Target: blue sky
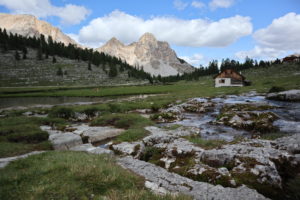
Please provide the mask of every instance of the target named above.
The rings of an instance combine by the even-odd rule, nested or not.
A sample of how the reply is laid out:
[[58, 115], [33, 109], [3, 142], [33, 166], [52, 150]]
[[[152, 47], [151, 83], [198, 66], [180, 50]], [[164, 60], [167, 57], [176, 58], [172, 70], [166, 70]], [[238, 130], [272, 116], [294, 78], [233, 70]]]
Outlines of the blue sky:
[[242, 60], [247, 56], [257, 59], [273, 59], [277, 57], [282, 57], [291, 53], [300, 53], [300, 0], [143, 0], [48, 0], [0, 0], [0, 12], [21, 14], [23, 13], [32, 14], [60, 28], [63, 32], [68, 34], [81, 43], [93, 47], [98, 47], [114, 36], [126, 44], [137, 40], [145, 32], [151, 32], [160, 40], [168, 41], [177, 54], [195, 66], [206, 65], [210, 60], [215, 59], [229, 58]]

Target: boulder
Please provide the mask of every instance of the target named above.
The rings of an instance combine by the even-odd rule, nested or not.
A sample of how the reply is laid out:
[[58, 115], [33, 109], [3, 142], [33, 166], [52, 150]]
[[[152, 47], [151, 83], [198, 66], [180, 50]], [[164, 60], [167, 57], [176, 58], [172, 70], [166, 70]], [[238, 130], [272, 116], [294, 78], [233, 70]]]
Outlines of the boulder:
[[287, 90], [289, 91], [285, 91], [276, 93], [271, 93], [267, 94], [266, 98], [271, 100], [288, 101], [300, 101], [300, 90]]
[[71, 148], [72, 147], [82, 144], [82, 140], [80, 136], [75, 134], [71, 132], [64, 132], [66, 133], [57, 134], [53, 134], [49, 136], [49, 140], [50, 140], [52, 144], [54, 149], [57, 150], [67, 150]]

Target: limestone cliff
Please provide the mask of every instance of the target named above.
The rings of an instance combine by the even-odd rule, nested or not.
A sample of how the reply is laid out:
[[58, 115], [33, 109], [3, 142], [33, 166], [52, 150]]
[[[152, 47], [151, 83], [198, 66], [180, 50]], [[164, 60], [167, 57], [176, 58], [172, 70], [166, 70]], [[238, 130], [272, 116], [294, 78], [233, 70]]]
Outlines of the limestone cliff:
[[16, 33], [26, 37], [34, 37], [32, 36], [39, 37], [42, 33], [46, 37], [51, 36], [52, 37], [54, 41], [63, 43], [66, 45], [71, 44], [69, 43], [79, 46], [75, 41], [68, 36], [63, 33], [57, 28], [46, 22], [38, 19], [35, 17], [31, 15], [19, 14], [21, 15], [16, 15], [0, 13], [0, 28], [4, 29], [4, 28], [9, 32], [10, 32], [14, 34]]
[[195, 69], [183, 60], [178, 58], [174, 50], [172, 50], [167, 42], [157, 41], [155, 37], [150, 33], [145, 33], [139, 40], [138, 42], [135, 42], [129, 45], [125, 45], [115, 38], [113, 38], [110, 40], [103, 46], [97, 49], [99, 52], [103, 52], [110, 55], [118, 57], [125, 61], [129, 64], [138, 67], [143, 67], [144, 71], [145, 71], [154, 75], [168, 76], [171, 75], [183, 74], [185, 72], [191, 72]]

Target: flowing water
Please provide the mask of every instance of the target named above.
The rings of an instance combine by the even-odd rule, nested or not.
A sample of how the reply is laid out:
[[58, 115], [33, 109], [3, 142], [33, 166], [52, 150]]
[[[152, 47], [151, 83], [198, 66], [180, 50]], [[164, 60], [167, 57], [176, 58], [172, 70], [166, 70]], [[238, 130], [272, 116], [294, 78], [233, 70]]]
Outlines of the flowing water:
[[[257, 105], [263, 104], [267, 104], [276, 107], [276, 108], [269, 110], [279, 116], [279, 119], [274, 122], [274, 125], [278, 127], [281, 132], [285, 132], [289, 134], [300, 133], [300, 102], [284, 102], [267, 100], [264, 96], [251, 95], [239, 96], [234, 95], [230, 95], [223, 98], [214, 98], [210, 100], [216, 104], [214, 111], [202, 114], [188, 113], [183, 113], [184, 120], [166, 124], [160, 124], [163, 126], [177, 124], [184, 126], [192, 126], [200, 128], [201, 132], [201, 137], [205, 139], [219, 139], [227, 141], [231, 141], [238, 137], [251, 137], [251, 133], [244, 130], [240, 130], [223, 125], [218, 125], [212, 123], [216, 118], [216, 116], [220, 113], [220, 109], [226, 104], [238, 104], [253, 103]], [[208, 99], [199, 98], [195, 98], [200, 102], [206, 102]]]

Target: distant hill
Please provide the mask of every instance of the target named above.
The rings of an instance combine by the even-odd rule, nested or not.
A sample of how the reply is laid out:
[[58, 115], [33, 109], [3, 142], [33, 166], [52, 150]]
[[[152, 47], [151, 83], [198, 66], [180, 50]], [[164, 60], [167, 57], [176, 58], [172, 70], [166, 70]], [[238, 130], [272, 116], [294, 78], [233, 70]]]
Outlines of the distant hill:
[[99, 52], [103, 52], [112, 56], [118, 57], [125, 61], [129, 64], [138, 67], [142, 67], [144, 71], [156, 76], [161, 75], [162, 77], [193, 72], [196, 69], [182, 59], [178, 58], [174, 50], [172, 50], [167, 42], [157, 41], [153, 34], [149, 33], [145, 33], [139, 40], [138, 42], [135, 42], [129, 45], [125, 45], [121, 43], [118, 39], [114, 38], [110, 40], [103, 46], [97, 49]]
[[10, 50], [5, 53], [0, 53], [0, 87], [35, 86], [67, 86], [110, 85], [132, 85], [149, 83], [149, 81], [145, 79], [139, 79], [128, 76], [128, 70], [120, 71], [120, 65], [117, 64], [118, 74], [114, 77], [109, 77], [109, 72], [110, 68], [108, 63], [97, 66], [93, 64], [90, 64], [90, 70], [88, 61], [77, 60], [56, 56], [56, 63], [53, 63], [53, 59], [50, 55], [47, 60], [44, 55], [42, 60], [37, 60], [37, 50], [29, 48], [26, 59], [22, 59], [22, 53], [20, 52], [21, 59], [17, 61], [15, 58], [15, 50]]
[[135, 84], [148, 83], [153, 81], [152, 75], [146, 73], [142, 70], [138, 70], [117, 58], [107, 55], [103, 53], [95, 52], [91, 49], [83, 49], [71, 44], [67, 46], [60, 42], [59, 43], [52, 40], [52, 37], [45, 38], [41, 33], [40, 37], [25, 37], [20, 35], [8, 33], [0, 28], [0, 87], [17, 86], [44, 86], [67, 85], [106, 85]]

